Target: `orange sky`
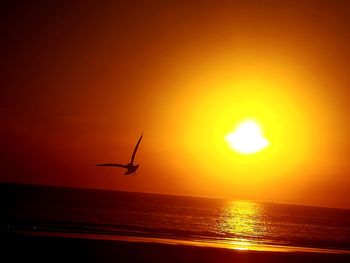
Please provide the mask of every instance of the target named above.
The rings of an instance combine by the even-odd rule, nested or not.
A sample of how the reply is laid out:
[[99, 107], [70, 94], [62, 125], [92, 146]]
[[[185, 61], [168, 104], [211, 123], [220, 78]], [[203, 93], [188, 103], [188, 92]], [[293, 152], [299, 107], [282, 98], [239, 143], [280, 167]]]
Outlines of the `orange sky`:
[[[2, 51], [0, 112], [1, 120], [1, 182], [16, 182], [193, 195], [342, 207], [349, 208], [350, 166], [347, 161], [350, 147], [349, 132], [349, 39], [350, 6], [344, 1], [272, 1], [161, 1], [129, 1], [106, 4], [90, 1], [84, 3], [25, 5], [8, 4], [1, 12]], [[224, 137], [235, 128], [239, 122], [248, 118], [258, 120], [271, 144], [268, 148], [254, 155], [241, 155], [231, 150]], [[90, 166], [102, 162], [127, 162], [141, 131], [145, 135], [135, 160], [141, 164], [137, 177], [122, 176], [122, 170]]]

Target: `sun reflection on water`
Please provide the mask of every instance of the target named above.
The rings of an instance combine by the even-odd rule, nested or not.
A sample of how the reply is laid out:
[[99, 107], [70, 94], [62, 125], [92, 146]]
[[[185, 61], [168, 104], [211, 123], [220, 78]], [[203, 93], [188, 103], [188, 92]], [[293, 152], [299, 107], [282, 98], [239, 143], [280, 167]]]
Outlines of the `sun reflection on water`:
[[258, 238], [263, 236], [266, 231], [263, 218], [262, 220], [263, 213], [261, 205], [256, 203], [244, 202], [230, 202], [223, 209], [220, 215], [220, 218], [218, 226], [218, 231], [225, 236], [229, 240], [226, 240], [233, 244], [235, 249], [243, 249], [241, 250], [249, 249], [249, 246], [252, 246], [254, 242], [258, 241]]

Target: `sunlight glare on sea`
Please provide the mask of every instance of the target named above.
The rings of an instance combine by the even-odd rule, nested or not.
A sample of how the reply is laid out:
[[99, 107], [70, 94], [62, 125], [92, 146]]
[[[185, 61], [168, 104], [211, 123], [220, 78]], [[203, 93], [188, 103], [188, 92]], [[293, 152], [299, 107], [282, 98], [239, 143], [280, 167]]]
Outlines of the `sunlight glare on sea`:
[[251, 237], [257, 237], [262, 236], [266, 233], [266, 228], [264, 222], [262, 218], [262, 208], [259, 204], [255, 203], [246, 202], [238, 201], [240, 202], [234, 201], [236, 202], [229, 202], [226, 207], [224, 207], [221, 213], [220, 218], [218, 225], [218, 231], [222, 233], [227, 233], [235, 236], [240, 242], [235, 245], [241, 245], [241, 249], [244, 249], [248, 246], [252, 245], [250, 241]]

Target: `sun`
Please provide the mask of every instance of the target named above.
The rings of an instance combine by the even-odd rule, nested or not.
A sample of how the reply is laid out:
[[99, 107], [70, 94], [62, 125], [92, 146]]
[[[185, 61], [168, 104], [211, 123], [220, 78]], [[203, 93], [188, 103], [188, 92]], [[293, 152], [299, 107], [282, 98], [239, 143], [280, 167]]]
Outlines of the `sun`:
[[263, 136], [262, 131], [258, 123], [252, 120], [248, 120], [241, 123], [235, 131], [227, 135], [225, 139], [229, 144], [230, 148], [242, 154], [252, 154], [257, 152], [269, 146], [269, 141]]

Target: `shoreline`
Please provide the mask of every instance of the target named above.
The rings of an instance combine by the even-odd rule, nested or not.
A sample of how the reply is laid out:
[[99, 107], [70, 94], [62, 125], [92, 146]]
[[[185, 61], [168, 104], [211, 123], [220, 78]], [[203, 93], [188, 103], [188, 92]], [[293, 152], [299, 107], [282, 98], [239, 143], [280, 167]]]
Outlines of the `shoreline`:
[[25, 231], [0, 231], [0, 234], [19, 236], [37, 237], [58, 238], [76, 239], [101, 240], [117, 241], [135, 243], [146, 243], [172, 245], [181, 245], [198, 247], [215, 248], [243, 251], [277, 252], [296, 253], [304, 252], [307, 253], [332, 254], [339, 254], [350, 255], [350, 250], [325, 248], [307, 247], [288, 245], [266, 244], [260, 244], [245, 240], [219, 240], [189, 239], [158, 237], [137, 236], [125, 235], [94, 234], [90, 233], [79, 233], [59, 232], [37, 231]]
[[350, 255], [350, 250], [332, 249], [326, 248], [306, 247], [283, 245], [259, 244], [243, 240], [239, 241], [221, 240], [223, 241], [213, 241], [197, 239], [192, 240], [175, 238], [154, 237], [138, 236], [116, 235], [100, 234], [78, 233], [50, 232], [38, 231], [19, 231], [14, 233], [28, 236], [45, 237], [56, 237], [63, 238], [80, 239], [101, 240], [118, 241], [136, 243], [151, 243], [171, 245], [180, 245], [200, 247], [215, 248], [248, 251], [273, 252], [279, 252], [298, 253], [302, 252], [309, 253], [332, 254], [341, 254]]
[[290, 249], [284, 250], [280, 249], [274, 250], [259, 250], [235, 248], [221, 245], [221, 244], [198, 241], [188, 241], [135, 237], [123, 237], [119, 236], [113, 237], [103, 235], [75, 234], [65, 234], [57, 235], [56, 233], [24, 232], [1, 232], [0, 237], [3, 252], [1, 256], [5, 256], [15, 262], [26, 260], [33, 260], [36, 262], [61, 262], [75, 260], [79, 262], [170, 262], [238, 262], [244, 263], [257, 262], [330, 262], [350, 262], [350, 253], [327, 253], [316, 250], [311, 251]]

